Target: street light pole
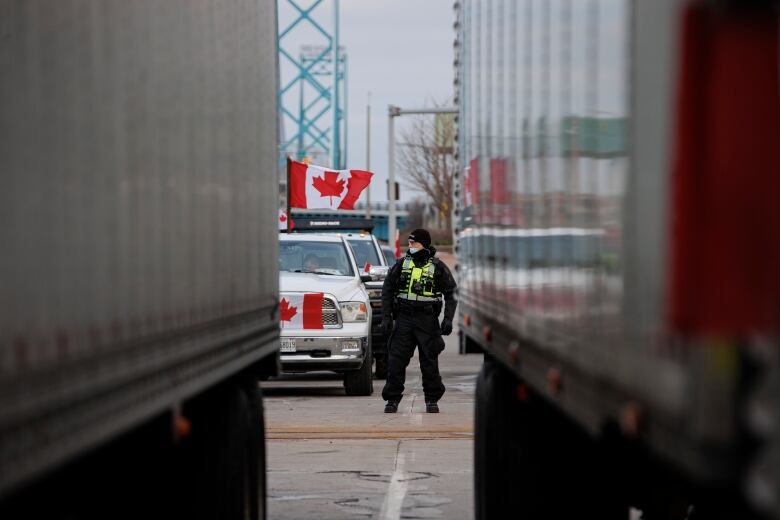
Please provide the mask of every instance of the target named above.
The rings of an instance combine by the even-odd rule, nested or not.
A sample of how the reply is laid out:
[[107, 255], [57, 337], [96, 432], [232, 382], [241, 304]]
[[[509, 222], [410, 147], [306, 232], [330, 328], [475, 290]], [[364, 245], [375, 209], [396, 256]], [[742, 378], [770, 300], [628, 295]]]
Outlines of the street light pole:
[[[371, 107], [370, 100], [371, 94], [369, 90], [367, 104], [366, 142], [366, 170], [370, 172], [370, 137], [371, 115]], [[371, 219], [371, 203], [370, 190], [371, 186], [370, 183], [366, 188], [366, 218]]]
[[399, 115], [400, 108], [389, 104], [388, 109], [388, 119], [389, 123], [388, 130], [388, 201], [388, 243], [393, 245], [395, 240], [396, 228], [395, 184], [395, 161], [394, 118]]

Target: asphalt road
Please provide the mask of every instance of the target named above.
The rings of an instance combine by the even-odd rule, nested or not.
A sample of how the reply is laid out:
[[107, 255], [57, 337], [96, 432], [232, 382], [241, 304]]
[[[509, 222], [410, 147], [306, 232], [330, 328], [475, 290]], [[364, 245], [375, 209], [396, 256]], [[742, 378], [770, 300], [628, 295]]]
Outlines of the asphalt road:
[[384, 414], [381, 392], [384, 381], [375, 380], [373, 397], [349, 397], [345, 395], [340, 377], [324, 373], [276, 378], [264, 383], [267, 447], [269, 520], [374, 518], [385, 520], [404, 518], [441, 518], [455, 520], [473, 518], [473, 413], [475, 380], [482, 362], [482, 355], [461, 356], [457, 352], [457, 330], [447, 340], [447, 346], [440, 358], [440, 368], [447, 391], [440, 402], [441, 414], [426, 414], [418, 362], [415, 356], [407, 370], [406, 393], [397, 414]]

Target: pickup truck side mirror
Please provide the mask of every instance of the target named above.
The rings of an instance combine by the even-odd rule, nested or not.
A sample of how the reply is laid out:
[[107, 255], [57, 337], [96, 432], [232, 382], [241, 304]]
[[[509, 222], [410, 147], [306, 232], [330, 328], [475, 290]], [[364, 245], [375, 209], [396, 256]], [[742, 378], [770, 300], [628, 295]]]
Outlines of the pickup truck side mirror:
[[368, 282], [373, 280], [373, 277], [369, 274], [361, 274], [360, 277], [361, 282]]
[[383, 281], [386, 277], [388, 273], [389, 269], [387, 266], [372, 266], [369, 270], [369, 275], [372, 281]]

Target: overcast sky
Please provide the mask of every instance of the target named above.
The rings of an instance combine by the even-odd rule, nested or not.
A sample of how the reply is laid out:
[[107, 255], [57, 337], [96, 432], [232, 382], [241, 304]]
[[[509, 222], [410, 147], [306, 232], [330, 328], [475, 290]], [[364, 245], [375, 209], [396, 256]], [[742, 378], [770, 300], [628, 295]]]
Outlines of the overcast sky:
[[[366, 104], [369, 91], [371, 92], [371, 169], [377, 176], [372, 184], [371, 201], [386, 200], [385, 184], [388, 164], [387, 108], [390, 103], [408, 109], [451, 101], [453, 93], [453, 59], [454, 23], [453, 0], [340, 0], [340, 38], [348, 56], [348, 168], [364, 168], [366, 160]], [[297, 51], [301, 44], [321, 44], [325, 41], [313, 29], [298, 29], [283, 40], [282, 45], [290, 51]], [[332, 28], [332, 0], [327, 0], [313, 12], [327, 30]], [[279, 24], [282, 29], [289, 24], [293, 11], [286, 0], [279, 0]], [[416, 196], [402, 185], [402, 199], [408, 200]], [[290, 76], [282, 58], [282, 80]], [[396, 137], [405, 118], [396, 119]], [[307, 6], [310, 2], [298, 0], [300, 5]]]

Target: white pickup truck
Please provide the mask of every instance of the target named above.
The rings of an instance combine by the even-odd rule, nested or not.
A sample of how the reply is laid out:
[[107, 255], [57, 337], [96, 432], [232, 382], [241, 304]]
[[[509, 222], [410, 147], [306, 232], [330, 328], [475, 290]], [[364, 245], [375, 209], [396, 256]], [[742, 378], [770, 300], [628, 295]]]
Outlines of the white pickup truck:
[[280, 274], [280, 359], [282, 371], [288, 373], [319, 371], [332, 371], [344, 374], [344, 385], [347, 395], [371, 395], [373, 391], [372, 375], [371, 308], [368, 295], [363, 283], [371, 279], [370, 275], [360, 272], [352, 251], [342, 236], [323, 234], [280, 234], [279, 270]]

